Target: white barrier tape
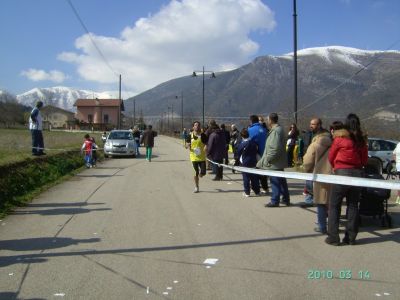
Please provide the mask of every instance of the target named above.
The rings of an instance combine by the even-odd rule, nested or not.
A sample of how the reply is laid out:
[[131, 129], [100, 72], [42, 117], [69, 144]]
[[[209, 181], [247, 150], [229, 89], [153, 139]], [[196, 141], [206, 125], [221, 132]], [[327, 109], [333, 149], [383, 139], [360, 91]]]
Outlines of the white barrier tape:
[[216, 165], [235, 170], [236, 171], [260, 175], [264, 175], [278, 177], [282, 177], [292, 179], [307, 180], [316, 182], [336, 184], [364, 187], [374, 188], [378, 188], [396, 190], [400, 190], [400, 182], [396, 182], [384, 180], [355, 177], [336, 175], [317, 174], [296, 172], [276, 171], [233, 166], [217, 163], [211, 160], [207, 159], [207, 160]]

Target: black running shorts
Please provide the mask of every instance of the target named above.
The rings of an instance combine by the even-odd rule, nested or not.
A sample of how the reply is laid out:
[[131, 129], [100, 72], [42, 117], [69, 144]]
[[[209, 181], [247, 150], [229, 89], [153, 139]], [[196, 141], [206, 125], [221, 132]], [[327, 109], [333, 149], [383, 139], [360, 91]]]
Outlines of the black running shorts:
[[192, 164], [195, 171], [195, 176], [199, 176], [200, 173], [202, 177], [203, 176], [206, 175], [206, 166], [205, 161], [192, 161]]

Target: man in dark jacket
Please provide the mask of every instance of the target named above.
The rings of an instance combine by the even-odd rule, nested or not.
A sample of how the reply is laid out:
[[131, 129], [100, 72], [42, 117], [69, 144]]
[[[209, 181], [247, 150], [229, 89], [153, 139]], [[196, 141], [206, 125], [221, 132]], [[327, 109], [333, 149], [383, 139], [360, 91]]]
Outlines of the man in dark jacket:
[[226, 148], [224, 160], [225, 160], [224, 162], [225, 164], [229, 164], [228, 155], [229, 148], [230, 136], [230, 132], [226, 130], [225, 124], [221, 124], [221, 129], [224, 133], [226, 142]]
[[152, 129], [152, 125], [149, 125], [147, 130], [145, 130], [144, 135], [143, 133], [142, 141], [144, 145], [146, 148], [146, 160], [150, 162], [151, 162], [152, 153], [152, 149], [154, 146], [154, 139], [157, 135], [157, 132], [153, 131]]
[[[211, 128], [212, 130], [208, 140], [207, 147], [207, 158], [217, 163], [222, 163], [225, 156], [226, 147], [225, 132], [219, 128], [215, 123]], [[223, 166], [218, 166], [214, 164], [216, 166], [216, 176], [212, 180], [216, 181], [217, 180], [222, 180], [223, 176]]]

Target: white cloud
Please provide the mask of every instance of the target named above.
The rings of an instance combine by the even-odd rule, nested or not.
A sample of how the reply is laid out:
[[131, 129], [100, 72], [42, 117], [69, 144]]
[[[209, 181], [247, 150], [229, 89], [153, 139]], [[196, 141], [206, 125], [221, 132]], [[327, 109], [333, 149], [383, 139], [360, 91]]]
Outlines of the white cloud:
[[114, 83], [118, 80], [116, 74], [121, 74], [125, 85], [135, 92], [140, 92], [164, 81], [181, 76], [190, 75], [194, 69], [200, 69], [204, 64], [208, 70], [220, 71], [221, 67], [241, 65], [248, 62], [249, 58], [257, 53], [259, 46], [250, 36], [251, 31], [272, 31], [276, 25], [273, 12], [259, 0], [185, 0], [179, 1], [173, 0], [156, 14], [146, 18], [140, 18], [132, 27], [126, 27], [118, 38], [95, 35], [91, 37], [103, 53], [114, 72], [106, 65], [92, 43], [90, 37], [86, 34], [76, 39], [75, 46], [78, 50], [74, 52], [64, 52], [58, 55], [58, 59], [77, 65], [78, 72], [83, 79], [103, 83]]
[[54, 70], [47, 72], [43, 70], [33, 69], [29, 69], [21, 72], [21, 75], [24, 76], [33, 81], [52, 81], [56, 83], [62, 83], [66, 78], [66, 76], [62, 72], [55, 70]]

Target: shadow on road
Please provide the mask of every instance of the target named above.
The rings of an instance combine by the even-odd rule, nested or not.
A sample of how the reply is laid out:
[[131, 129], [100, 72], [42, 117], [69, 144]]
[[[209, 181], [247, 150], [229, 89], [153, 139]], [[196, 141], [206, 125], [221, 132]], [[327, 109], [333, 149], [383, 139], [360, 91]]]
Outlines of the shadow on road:
[[31, 203], [26, 206], [27, 207], [63, 207], [80, 206], [99, 205], [103, 205], [107, 203], [96, 203], [78, 202], [71, 202], [69, 203]]
[[53, 209], [37, 210], [19, 210], [12, 213], [9, 215], [23, 215], [36, 214], [45, 216], [54, 215], [65, 215], [82, 214], [91, 212], [96, 211], [102, 211], [111, 210], [110, 208], [106, 208], [90, 209], [75, 207], [77, 208], [57, 208]]

